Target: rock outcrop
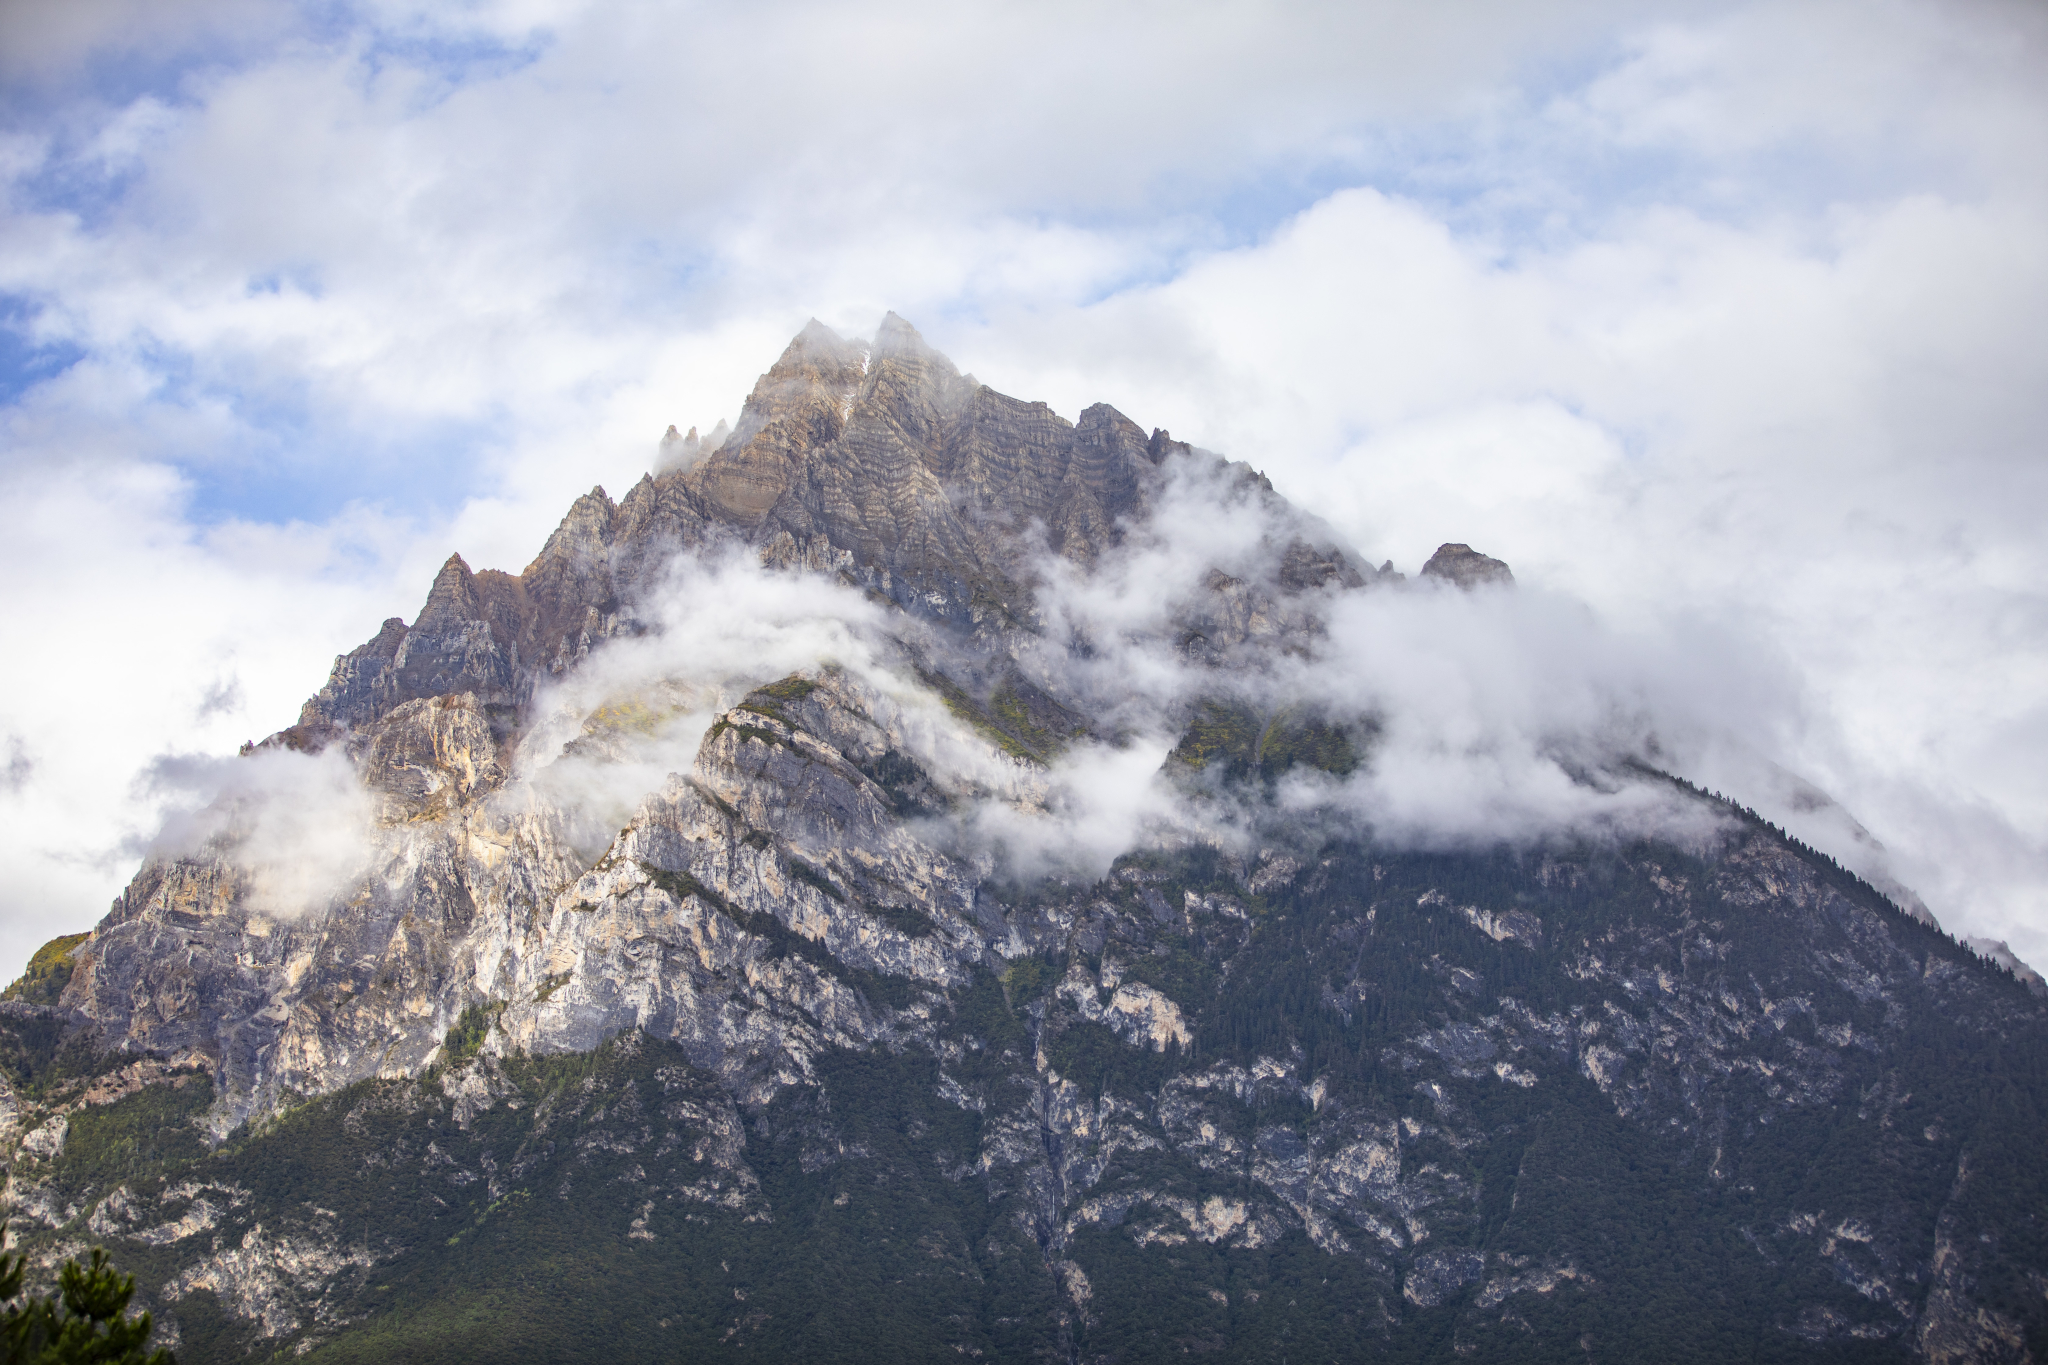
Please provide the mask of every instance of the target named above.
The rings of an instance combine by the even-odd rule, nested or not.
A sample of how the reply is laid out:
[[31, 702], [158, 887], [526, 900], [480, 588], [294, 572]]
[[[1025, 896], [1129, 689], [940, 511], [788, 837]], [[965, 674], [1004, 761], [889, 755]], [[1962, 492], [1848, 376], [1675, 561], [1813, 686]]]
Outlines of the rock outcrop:
[[[1162, 432], [1147, 434], [1107, 404], [1088, 408], [1071, 424], [1045, 406], [1005, 397], [961, 374], [892, 313], [871, 346], [847, 341], [814, 320], [759, 380], [731, 434], [676, 439], [661, 471], [644, 477], [615, 505], [601, 487], [578, 499], [534, 561], [518, 576], [472, 572], [459, 555], [449, 558], [410, 629], [394, 617], [372, 641], [337, 659], [330, 682], [303, 708], [298, 735], [367, 723], [410, 700], [469, 691], [507, 734], [539, 681], [572, 668], [601, 640], [644, 628], [635, 612], [676, 554], [729, 541], [749, 547], [768, 565], [841, 573], [917, 616], [992, 638], [1031, 617], [1033, 560], [1044, 548], [1084, 566], [1119, 539], [1125, 522], [1142, 518], [1162, 461], [1195, 453]], [[1287, 586], [1297, 588], [1369, 578], [1337, 552], [1303, 545], [1289, 563]]]
[[1460, 543], [1446, 543], [1438, 548], [1420, 571], [1423, 575], [1444, 581], [1466, 590], [1492, 585], [1513, 587], [1513, 575], [1507, 564], [1473, 550], [1470, 546]]

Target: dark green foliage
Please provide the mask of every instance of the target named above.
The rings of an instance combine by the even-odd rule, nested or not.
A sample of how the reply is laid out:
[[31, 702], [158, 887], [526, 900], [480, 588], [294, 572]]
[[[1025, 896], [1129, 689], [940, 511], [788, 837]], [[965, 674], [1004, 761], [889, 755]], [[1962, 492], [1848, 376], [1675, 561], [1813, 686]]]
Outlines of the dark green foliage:
[[145, 1175], [175, 1175], [201, 1159], [207, 1150], [195, 1122], [212, 1104], [214, 1096], [210, 1077], [196, 1070], [174, 1077], [169, 1083], [150, 1085], [112, 1105], [83, 1107], [70, 1114], [68, 1134], [55, 1166], [61, 1182], [77, 1190], [104, 1193], [121, 1183]]
[[1347, 728], [1291, 709], [1275, 717], [1265, 732], [1259, 755], [1259, 762], [1266, 773], [1276, 776], [1298, 765], [1310, 767], [1339, 776], [1346, 776], [1357, 768], [1360, 758]]
[[950, 801], [931, 781], [928, 773], [915, 760], [895, 749], [889, 749], [872, 764], [861, 770], [889, 796], [897, 814], [906, 818], [937, 816], [950, 808]]
[[72, 973], [72, 959], [78, 947], [90, 937], [89, 932], [57, 937], [45, 944], [33, 955], [22, 976], [7, 988], [3, 998], [39, 1005], [55, 1005]]
[[[0, 1338], [0, 1360], [9, 1365], [172, 1365], [168, 1350], [147, 1350], [153, 1317], [146, 1312], [132, 1318], [124, 1315], [135, 1288], [134, 1276], [120, 1274], [110, 1263], [105, 1249], [95, 1247], [84, 1263], [69, 1259], [60, 1269], [56, 1296], [32, 1295], [21, 1301], [27, 1257], [0, 1255]], [[0, 1237], [4, 1237], [6, 1224], [0, 1222]]]
[[1077, 1241], [1071, 1254], [1087, 1268], [1093, 1294], [1091, 1318], [1080, 1337], [1087, 1358], [1135, 1362], [1183, 1361], [1189, 1356], [1260, 1362], [1401, 1360], [1383, 1334], [1387, 1289], [1357, 1258], [1331, 1258], [1296, 1232], [1274, 1247], [1235, 1252], [1194, 1242], [1168, 1248], [1142, 1248], [1113, 1230], [1088, 1230]]
[[61, 1019], [48, 1015], [17, 1015], [6, 1020], [5, 1028], [0, 1028], [0, 1062], [15, 1090], [38, 1094], [63, 1081], [96, 1073], [106, 1065], [91, 1044], [91, 1036], [71, 1031]]
[[1256, 766], [1258, 741], [1264, 727], [1256, 712], [1240, 704], [1209, 700], [1198, 703], [1195, 713], [1170, 757], [1194, 770], [1213, 769], [1232, 779], [1244, 777]]
[[1039, 765], [1050, 761], [1064, 746], [1067, 739], [1081, 728], [1079, 719], [1030, 684], [1013, 679], [997, 687], [986, 704], [944, 673], [929, 669], [919, 669], [919, 678], [938, 694], [952, 712], [1010, 755]]
[[471, 1005], [465, 1008], [444, 1038], [442, 1061], [445, 1065], [458, 1065], [477, 1055], [489, 1031], [505, 1008], [506, 1001], [490, 1001]]
[[[1845, 1098], [1882, 1085], [1910, 1096], [1896, 1121], [1916, 1134], [1881, 1165], [1870, 1160], [1883, 1111], [1757, 1104], [1707, 1150], [1630, 1121], [1564, 1057], [1552, 1059], [1534, 1090], [1498, 1083], [1489, 1075], [1456, 1086], [1462, 1128], [1492, 1134], [1475, 1152], [1417, 1139], [1410, 1158], [1456, 1173], [1477, 1191], [1465, 1236], [1491, 1256], [1568, 1258], [1600, 1285], [1518, 1296], [1511, 1306], [1534, 1329], [1480, 1333], [1466, 1294], [1427, 1312], [1402, 1304], [1394, 1282], [1376, 1286], [1390, 1316], [1363, 1340], [1346, 1332], [1313, 1347], [1314, 1334], [1357, 1310], [1356, 1300], [1288, 1317], [1283, 1340], [1260, 1346], [1234, 1292], [1228, 1314], [1161, 1281], [1176, 1258], [1199, 1287], [1205, 1257], [1240, 1267], [1261, 1257], [1177, 1249], [1170, 1254], [1099, 1233], [1098, 1249], [1130, 1269], [1114, 1273], [1076, 1249], [1095, 1285], [1088, 1348], [1134, 1361], [1221, 1346], [1235, 1358], [1443, 1360], [1474, 1349], [1486, 1360], [1571, 1359], [1581, 1338], [1604, 1343], [1616, 1358], [1694, 1360], [1905, 1359], [1898, 1318], [1841, 1283], [1832, 1267], [1770, 1223], [1786, 1209], [1913, 1208], [1904, 1245], [1928, 1248], [1964, 1147], [2004, 1163], [1992, 1186], [2048, 1210], [2048, 1183], [2030, 1138], [2048, 1119], [2033, 1096], [2048, 1094], [2039, 1010], [2028, 1006], [2027, 1044], [2001, 1043], [1970, 1022], [1919, 1014], [1912, 1025], [1922, 1044], [1887, 1063], [1864, 1051], [1842, 1053]], [[1709, 970], [1752, 991], [1813, 951], [1817, 928], [1782, 914], [1707, 901], [1733, 957], [1691, 962], [1658, 877], [1710, 887], [1715, 869], [1672, 848], [1557, 849], [1573, 876], [1541, 879], [1542, 852], [1420, 854], [1358, 848], [1325, 849], [1325, 872], [1259, 897], [1176, 859], [1129, 860], [1128, 905], [1145, 886], [1176, 906], [1184, 889], [1232, 895], [1245, 917], [1160, 934], [1150, 950], [1109, 943], [1126, 979], [1151, 981], [1193, 1012], [1197, 1062], [1297, 1056], [1301, 1074], [1325, 1076], [1353, 1105], [1411, 1107], [1418, 1076], [1404, 1041], [1448, 1018], [1476, 1017], [1505, 996], [1541, 1015], [1599, 1008], [1601, 993], [1572, 969], [1591, 940], [1671, 933], [1667, 969], [1675, 978]], [[1820, 880], [1883, 916], [1884, 931], [1906, 951], [1968, 964], [1952, 942], [1826, 867]], [[2029, 1249], [2000, 1258], [1999, 1309], [2020, 1322], [2040, 1319], [2016, 1267], [2048, 1264], [2038, 1217], [2004, 1233]], [[1084, 1026], [1068, 1029], [1046, 1049], [1054, 1066], [1090, 1085], [1106, 1074], [1116, 1040]], [[1888, 1335], [1842, 1347], [1812, 1347], [1785, 1330], [1805, 1304]], [[1540, 915], [1540, 942], [1498, 942], [1478, 932], [1456, 907], [1469, 904]], [[1895, 1028], [1882, 1007], [1841, 988], [1814, 1008], [1874, 1033]], [[1971, 1113], [1969, 1139], [1919, 1140], [1925, 1115]], [[1313, 1130], [1313, 1114], [1258, 1100], [1256, 1122]], [[1984, 1076], [2004, 1075], [2002, 1105], [1982, 1100]], [[1313, 1252], [1321, 1277], [1348, 1265]], [[1126, 1272], [1137, 1287], [1126, 1298], [1111, 1297]]]
[[1227, 781], [1241, 781], [1255, 777], [1269, 785], [1295, 766], [1308, 766], [1343, 777], [1355, 770], [1361, 759], [1350, 729], [1297, 708], [1286, 708], [1269, 717], [1240, 702], [1212, 699], [1200, 702], [1168, 761], [1189, 769], [1214, 773]]
[[1037, 998], [1057, 982], [1059, 973], [1057, 965], [1045, 957], [1031, 955], [1010, 960], [1003, 968], [1000, 978], [1006, 997], [1013, 1006], [1019, 1007]]
[[[760, 1193], [724, 1206], [736, 1183], [696, 1152], [708, 1129], [699, 1116], [732, 1112], [722, 1087], [672, 1046], [630, 1036], [583, 1055], [493, 1061], [517, 1102], [498, 1104], [462, 1126], [435, 1082], [368, 1081], [297, 1107], [261, 1130], [238, 1134], [194, 1174], [249, 1190], [250, 1206], [230, 1214], [222, 1235], [237, 1240], [258, 1221], [273, 1233], [302, 1225], [338, 1228], [346, 1245], [374, 1249], [377, 1268], [342, 1287], [352, 1327], [305, 1358], [320, 1361], [662, 1361], [699, 1358], [740, 1342], [765, 1358], [832, 1361], [957, 1360], [956, 1345], [991, 1358], [1026, 1358], [1052, 1345], [1053, 1302], [1040, 1251], [962, 1170], [980, 1150], [980, 1116], [937, 1097], [937, 1061], [927, 1054], [831, 1053], [820, 1059], [821, 1090], [791, 1092], [746, 1122], [740, 1152], [760, 1179]], [[258, 1342], [201, 1296], [176, 1301], [192, 1361], [293, 1355], [298, 1336]], [[494, 1183], [450, 1174], [477, 1171], [488, 1153], [499, 1175]], [[138, 1247], [154, 1274], [168, 1271], [169, 1257]], [[677, 1188], [694, 1184], [714, 1199], [676, 1198]]]
[[1061, 737], [1038, 722], [1024, 698], [1013, 685], [1006, 684], [995, 691], [990, 697], [988, 713], [994, 723], [1033, 752], [1051, 758], [1062, 746]]
[[[0, 1016], [0, 1067], [19, 1096], [38, 1101], [46, 1101], [75, 1093], [84, 1083], [135, 1062], [134, 1054], [104, 1050], [97, 1030], [77, 1028], [59, 1016], [41, 1011]], [[171, 1074], [192, 1074], [187, 1067]]]
[[[773, 719], [793, 730], [800, 728], [797, 721], [786, 709], [788, 705], [801, 701], [816, 690], [817, 684], [798, 675], [792, 675], [779, 681], [754, 690], [734, 708]], [[714, 725], [712, 733], [716, 734], [727, 728], [736, 728], [745, 737], [759, 738], [768, 743], [785, 743], [780, 737], [766, 730], [721, 720]]]
[[742, 723], [735, 723], [721, 716], [707, 731], [706, 742], [713, 740], [729, 730], [735, 732], [744, 740], [756, 740], [771, 746], [789, 747], [787, 740], [776, 732]]
[[765, 704], [791, 703], [803, 700], [816, 690], [818, 683], [798, 675], [791, 675], [780, 680], [757, 689], [750, 695], [750, 699], [758, 699]]
[[1214, 998], [1219, 979], [1216, 966], [1186, 941], [1174, 941], [1167, 945], [1164, 953], [1153, 951], [1134, 956], [1122, 969], [1123, 979], [1148, 985], [1158, 990], [1187, 1012], [1200, 1010]]
[[873, 915], [899, 932], [913, 938], [929, 937], [936, 932], [937, 926], [929, 917], [913, 905], [879, 903], [866, 906]]
[[1108, 1092], [1141, 1098], [1153, 1092], [1177, 1066], [1179, 1056], [1136, 1048], [1103, 1025], [1080, 1021], [1067, 1026], [1046, 1049], [1049, 1069], [1078, 1085], [1090, 1097]]
[[970, 987], [952, 991], [950, 998], [956, 1031], [968, 1048], [963, 1072], [984, 1079], [999, 1075], [1002, 1058], [1008, 1053], [1013, 1059], [1027, 1055], [1031, 1047], [1027, 1001], [1012, 995], [1008, 979], [1019, 964], [1039, 959], [1020, 959], [1007, 965], [1002, 978], [978, 970]]
[[793, 879], [811, 886], [835, 902], [844, 904], [846, 896], [824, 872], [798, 857], [790, 855], [787, 860], [788, 870]]

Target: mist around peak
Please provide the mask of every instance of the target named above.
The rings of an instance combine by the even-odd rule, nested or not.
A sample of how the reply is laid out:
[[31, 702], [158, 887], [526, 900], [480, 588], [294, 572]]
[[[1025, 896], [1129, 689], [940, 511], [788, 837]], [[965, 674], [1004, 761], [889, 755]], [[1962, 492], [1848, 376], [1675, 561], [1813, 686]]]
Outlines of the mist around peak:
[[655, 458], [649, 472], [658, 475], [671, 471], [687, 471], [722, 446], [731, 434], [728, 424], [721, 418], [710, 430], [701, 436], [695, 426], [680, 434], [674, 425], [670, 426], [659, 441]]
[[131, 845], [131, 854], [151, 860], [212, 856], [239, 870], [245, 879], [244, 904], [257, 916], [290, 920], [324, 910], [338, 891], [370, 870], [377, 802], [355, 764], [341, 748], [310, 754], [278, 746], [256, 749], [233, 758], [188, 754], [160, 755], [145, 768], [142, 780], [165, 807], [165, 817], [151, 839]]
[[[307, 714], [379, 716], [424, 668], [481, 688], [476, 706], [418, 719], [468, 727], [471, 775], [455, 785], [555, 821], [585, 863], [677, 774], [689, 775], [706, 735], [753, 690], [791, 675], [840, 674], [942, 799], [913, 817], [919, 837], [1010, 878], [1102, 876], [1121, 854], [1195, 842], [1249, 855], [1262, 846], [1361, 837], [1395, 849], [1530, 847], [1655, 837], [1704, 848], [1726, 818], [1660, 774], [1767, 801], [1792, 790], [1771, 753], [1798, 726], [1798, 690], [1714, 624], [1676, 614], [1652, 628], [1624, 631], [1463, 542], [1446, 542], [1413, 576], [1379, 567], [1253, 468], [1153, 432], [1103, 405], [1076, 424], [969, 382], [893, 313], [871, 341], [847, 340], [815, 320], [794, 338], [749, 397], [740, 426], [664, 437], [661, 467], [622, 504], [596, 491], [580, 500], [517, 585], [451, 558], [411, 629], [396, 621], [344, 662]], [[186, 793], [152, 847], [160, 856], [211, 848], [242, 867], [280, 913], [299, 913], [335, 893], [370, 863], [376, 826], [454, 810], [434, 789], [349, 796], [344, 750], [368, 770], [387, 760], [358, 738], [302, 755], [272, 743], [249, 767], [168, 764]], [[1884, 850], [1825, 797], [1803, 805], [1820, 845], [1925, 914], [1889, 870]], [[535, 623], [518, 627], [555, 661], [532, 684], [480, 662], [475, 645], [517, 605]], [[988, 451], [991, 440], [1067, 442], [1062, 465], [1035, 474]], [[1001, 596], [989, 623], [965, 629], [961, 583]], [[575, 635], [579, 600], [606, 600], [603, 633]]]

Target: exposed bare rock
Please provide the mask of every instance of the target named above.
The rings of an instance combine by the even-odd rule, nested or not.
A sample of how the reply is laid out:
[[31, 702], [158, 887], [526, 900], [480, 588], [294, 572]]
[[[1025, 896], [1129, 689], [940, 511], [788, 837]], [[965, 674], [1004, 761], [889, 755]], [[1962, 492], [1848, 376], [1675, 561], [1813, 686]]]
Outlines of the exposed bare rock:
[[[329, 742], [326, 727], [361, 726], [408, 702], [454, 692], [473, 692], [501, 737], [514, 729], [537, 681], [571, 668], [605, 638], [642, 629], [635, 607], [678, 552], [725, 540], [749, 546], [766, 564], [844, 575], [920, 616], [991, 637], [1030, 619], [1035, 557], [1047, 551], [1086, 567], [1145, 515], [1166, 463], [1215, 460], [1158, 430], [1149, 435], [1113, 408], [1098, 403], [1070, 423], [1043, 405], [1004, 397], [964, 376], [893, 313], [870, 346], [848, 341], [813, 320], [757, 383], [734, 430], [664, 439], [662, 463], [615, 504], [601, 487], [578, 499], [539, 555], [517, 577], [447, 561], [410, 629], [394, 617], [371, 642], [337, 660], [329, 682], [304, 708], [296, 743]], [[1274, 591], [1289, 594], [1370, 580], [1322, 533], [1285, 547]], [[1245, 469], [1270, 500], [1271, 485]]]
[[1490, 585], [1513, 586], [1514, 578], [1506, 563], [1480, 553], [1461, 543], [1446, 543], [1438, 548], [1421, 570], [1423, 575], [1445, 581], [1467, 590]]
[[440, 818], [499, 785], [505, 776], [498, 760], [498, 741], [475, 693], [459, 692], [404, 703], [361, 733], [361, 764], [365, 783], [386, 795], [382, 817], [387, 822]]
[[375, 718], [380, 711], [379, 682], [386, 676], [407, 634], [407, 625], [401, 617], [386, 618], [377, 635], [348, 654], [337, 658], [328, 684], [304, 705], [300, 723], [307, 726], [323, 720], [344, 725], [367, 722]]

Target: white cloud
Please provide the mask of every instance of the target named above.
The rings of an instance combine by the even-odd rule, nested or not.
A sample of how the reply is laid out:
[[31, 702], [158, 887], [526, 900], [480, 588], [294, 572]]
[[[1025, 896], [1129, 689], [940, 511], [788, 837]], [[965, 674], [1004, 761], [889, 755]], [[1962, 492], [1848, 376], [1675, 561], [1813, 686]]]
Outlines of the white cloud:
[[337, 747], [314, 756], [276, 747], [233, 759], [200, 754], [163, 754], [151, 762], [140, 781], [150, 794], [166, 804], [165, 818], [145, 851], [151, 857], [178, 857], [210, 852], [228, 856], [249, 880], [245, 904], [254, 912], [287, 919], [323, 911], [339, 888], [368, 869], [372, 858], [375, 800], [362, 783], [355, 766]]
[[[96, 854], [150, 817], [125, 794], [149, 755], [226, 746], [289, 721], [330, 657], [415, 605], [440, 557], [518, 569], [577, 492], [638, 477], [662, 428], [732, 417], [752, 378], [809, 313], [855, 330], [893, 306], [987, 382], [1072, 412], [1097, 399], [1258, 465], [1372, 551], [1413, 567], [1441, 539], [1504, 555], [1536, 590], [1576, 596], [1631, 639], [1666, 619], [1709, 623], [1714, 650], [1774, 678], [1766, 747], [1831, 789], [1889, 846], [1945, 920], [2048, 958], [2045, 740], [2048, 620], [2041, 596], [2042, 360], [2033, 339], [2048, 283], [2042, 11], [2027, 4], [1423, 5], [1086, 9], [897, 5], [363, 7], [334, 29], [280, 6], [99, 3], [7, 10], [0, 290], [39, 310], [20, 329], [86, 358], [0, 411], [14, 593], [7, 622], [40, 662], [0, 677], [0, 725], [35, 753], [6, 844], [4, 953], [89, 921], [124, 874]], [[194, 720], [208, 689], [233, 676], [244, 706]]]

